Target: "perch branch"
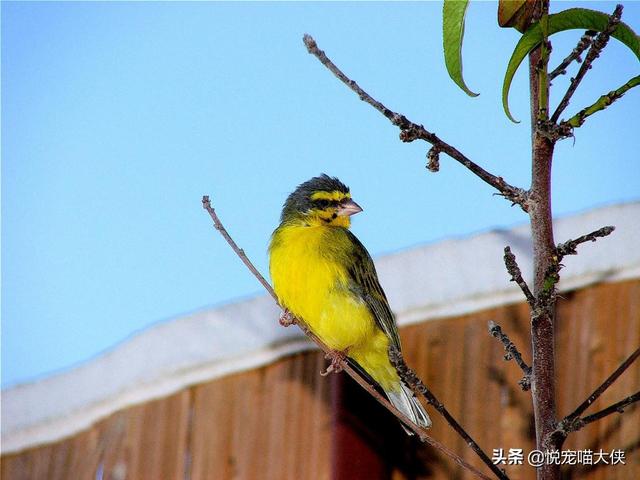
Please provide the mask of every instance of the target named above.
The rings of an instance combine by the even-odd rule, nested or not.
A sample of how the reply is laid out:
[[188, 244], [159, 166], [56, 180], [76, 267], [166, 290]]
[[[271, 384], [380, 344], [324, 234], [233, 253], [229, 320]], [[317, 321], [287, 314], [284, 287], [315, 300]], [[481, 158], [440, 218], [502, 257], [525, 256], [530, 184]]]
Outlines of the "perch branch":
[[[342, 362], [340, 367], [383, 406], [408, 428], [416, 434], [422, 441], [427, 443], [450, 458], [459, 465], [479, 478], [486, 480], [492, 479], [468, 463], [441, 443], [427, 434], [425, 429], [418, 426], [397, 409], [366, 380], [360, 375], [346, 362]], [[211, 204], [209, 196], [202, 196], [202, 205], [212, 219], [214, 226], [249, 270], [258, 280], [278, 305], [282, 308], [273, 289], [245, 254], [244, 250], [239, 247], [225, 228]], [[319, 346], [327, 355], [332, 351], [308, 328], [304, 322], [287, 312], [289, 319], [298, 325], [306, 336]], [[506, 475], [498, 478], [507, 479]]]
[[595, 59], [598, 58], [601, 52], [606, 46], [612, 33], [614, 32], [620, 21], [623, 9], [623, 5], [617, 5], [613, 13], [609, 18], [608, 24], [604, 31], [598, 33], [589, 50], [575, 78], [572, 78], [568, 89], [552, 116], [551, 121], [555, 124], [568, 105], [571, 98]]
[[599, 111], [604, 110], [617, 100], [619, 99], [630, 89], [640, 85], [640, 75], [639, 75], [629, 80], [629, 81], [619, 88], [601, 96], [598, 100], [588, 107], [586, 107], [568, 120], [560, 124], [560, 127], [571, 128], [578, 128], [582, 126], [588, 117]]
[[502, 330], [500, 326], [492, 321], [490, 321], [488, 325], [490, 334], [494, 337], [501, 341], [504, 346], [505, 352], [504, 358], [507, 362], [512, 359], [516, 362], [523, 372], [524, 374], [523, 378], [518, 382], [522, 389], [525, 391], [529, 390], [531, 386], [531, 367], [526, 364], [522, 358], [522, 356], [515, 344], [510, 339]]
[[516, 261], [516, 257], [511, 251], [510, 247], [506, 246], [504, 249], [504, 260], [506, 268], [511, 277], [511, 281], [516, 282], [524, 294], [529, 304], [532, 308], [535, 308], [535, 298], [522, 276], [521, 271]]
[[558, 76], [566, 73], [566, 69], [574, 60], [579, 63], [581, 63], [581, 55], [591, 44], [596, 33], [597, 32], [589, 30], [583, 35], [576, 46], [572, 51], [554, 70], [549, 73], [549, 80], [551, 81]]
[[505, 473], [494, 464], [468, 433], [463, 429], [451, 415], [444, 406], [424, 384], [413, 370], [407, 366], [400, 351], [393, 346], [389, 346], [389, 356], [392, 363], [398, 372], [403, 382], [417, 395], [421, 395], [431, 405], [438, 411], [465, 442], [495, 474], [498, 478], [503, 479], [508, 478]]
[[[404, 116], [389, 109], [383, 104], [372, 97], [355, 82], [345, 74], [326, 56], [325, 52], [319, 49], [315, 40], [309, 35], [305, 33], [303, 40], [308, 52], [313, 55], [332, 73], [349, 88], [358, 95], [361, 100], [369, 104], [387, 118], [390, 122], [401, 130], [400, 139], [404, 142], [411, 142], [419, 139], [430, 143], [438, 153], [443, 152], [464, 166], [485, 182], [498, 190], [499, 194], [511, 201], [513, 205], [519, 205], [524, 211], [528, 211], [528, 192], [524, 189], [515, 187], [509, 184], [501, 177], [491, 174], [475, 163], [454, 147], [440, 139], [437, 135], [427, 130], [421, 125], [412, 122]], [[429, 165], [435, 167], [430, 158]]]
[[278, 302], [277, 297], [271, 286], [255, 267], [245, 254], [244, 250], [239, 247], [222, 224], [213, 207], [208, 196], [203, 196], [202, 201], [203, 208], [208, 212], [213, 222], [214, 226], [249, 270], [258, 280], [276, 302]]

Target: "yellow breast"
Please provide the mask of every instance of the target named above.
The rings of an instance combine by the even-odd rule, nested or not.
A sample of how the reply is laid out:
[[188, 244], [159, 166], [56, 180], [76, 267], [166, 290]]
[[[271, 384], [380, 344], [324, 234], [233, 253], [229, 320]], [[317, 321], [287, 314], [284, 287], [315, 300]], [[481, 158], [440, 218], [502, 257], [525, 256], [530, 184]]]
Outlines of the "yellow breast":
[[374, 333], [374, 321], [365, 303], [348, 289], [348, 274], [339, 257], [330, 254], [341, 240], [339, 232], [332, 227], [296, 225], [292, 226], [281, 226], [274, 234], [270, 248], [270, 271], [274, 289], [282, 305], [289, 309], [295, 315], [303, 319], [309, 326], [330, 348], [341, 351], [363, 342]]

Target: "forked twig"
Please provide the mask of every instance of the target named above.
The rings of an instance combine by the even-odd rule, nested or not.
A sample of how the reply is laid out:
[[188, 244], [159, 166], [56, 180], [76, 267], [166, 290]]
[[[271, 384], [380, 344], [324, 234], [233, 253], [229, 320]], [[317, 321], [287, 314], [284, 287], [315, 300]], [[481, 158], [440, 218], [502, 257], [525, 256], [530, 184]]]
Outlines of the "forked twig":
[[562, 441], [571, 432], [579, 430], [587, 424], [605, 417], [613, 413], [622, 411], [627, 406], [639, 400], [640, 400], [640, 391], [600, 411], [588, 416], [581, 418], [582, 413], [598, 399], [634, 362], [640, 355], [640, 346], [599, 386], [572, 412], [561, 420], [552, 435]]
[[601, 419], [605, 417], [614, 413], [623, 413], [625, 408], [630, 405], [640, 400], [640, 391], [639, 391], [593, 414], [586, 416], [581, 419], [581, 426], [584, 426], [588, 424]]
[[621, 374], [625, 372], [640, 355], [640, 346], [628, 358], [584, 401], [570, 414], [565, 418], [567, 419], [576, 418], [582, 414], [589, 406], [599, 398], [601, 394], [609, 388]]
[[[343, 370], [408, 428], [416, 434], [422, 441], [427, 443], [450, 458], [459, 465], [479, 478], [486, 480], [492, 479], [481, 472], [476, 468], [468, 463], [441, 443], [426, 433], [425, 429], [418, 426], [397, 409], [366, 380], [345, 361], [341, 366]], [[225, 228], [211, 204], [209, 196], [202, 196], [202, 205], [212, 219], [214, 226], [249, 270], [258, 280], [278, 305], [282, 308], [272, 287], [254, 266], [245, 253], [236, 243]], [[294, 322], [300, 327], [304, 334], [320, 347], [326, 354], [332, 353], [330, 349], [311, 331], [301, 319], [296, 318]], [[503, 474], [500, 479], [508, 479]]]
[[620, 22], [623, 6], [618, 4], [610, 17], [607, 26], [604, 31], [598, 33], [589, 50], [575, 78], [572, 78], [569, 87], [555, 111], [551, 117], [551, 122], [556, 123], [562, 113], [568, 105], [570, 100], [595, 59], [599, 56], [601, 52], [606, 46], [612, 34]]

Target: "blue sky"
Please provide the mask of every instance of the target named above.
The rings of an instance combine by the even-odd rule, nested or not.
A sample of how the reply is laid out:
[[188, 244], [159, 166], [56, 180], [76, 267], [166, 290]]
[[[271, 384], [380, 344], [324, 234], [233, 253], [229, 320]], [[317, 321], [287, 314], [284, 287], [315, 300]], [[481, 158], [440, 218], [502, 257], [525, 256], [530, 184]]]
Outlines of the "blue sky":
[[[524, 121], [516, 126], [504, 116], [500, 103], [501, 80], [518, 32], [496, 27], [496, 4], [474, 2], [469, 8], [463, 55], [467, 84], [481, 96], [471, 100], [447, 77], [441, 51], [441, 5], [437, 3], [22, 3], [2, 2], [2, 385], [7, 386], [37, 378], [86, 360], [152, 324], [189, 312], [260, 292], [260, 287], [214, 231], [199, 199], [208, 193], [231, 233], [263, 272], [267, 271], [266, 247], [285, 197], [297, 184], [323, 171], [341, 177], [365, 211], [355, 219], [353, 229], [374, 256], [418, 244], [526, 222], [526, 217], [453, 161], [442, 155], [439, 174], [425, 171], [426, 144], [401, 144], [395, 128], [331, 76], [302, 46], [302, 34], [311, 33], [332, 59], [373, 96], [449, 141], [485, 168], [520, 186], [529, 186], [529, 135], [525, 68], [516, 75], [512, 89], [512, 114]], [[639, 199], [637, 113], [640, 109], [640, 88], [594, 117], [571, 139], [558, 144], [554, 167], [554, 214], [563, 215], [600, 205]], [[613, 40], [576, 94], [568, 112], [574, 112], [638, 73], [638, 61], [622, 44]], [[579, 31], [554, 36], [554, 65], [576, 44]], [[551, 2], [555, 11], [579, 4], [609, 12], [616, 6], [611, 2]], [[623, 19], [640, 30], [640, 2], [626, 2]], [[556, 81], [555, 104], [566, 87], [567, 78]]]

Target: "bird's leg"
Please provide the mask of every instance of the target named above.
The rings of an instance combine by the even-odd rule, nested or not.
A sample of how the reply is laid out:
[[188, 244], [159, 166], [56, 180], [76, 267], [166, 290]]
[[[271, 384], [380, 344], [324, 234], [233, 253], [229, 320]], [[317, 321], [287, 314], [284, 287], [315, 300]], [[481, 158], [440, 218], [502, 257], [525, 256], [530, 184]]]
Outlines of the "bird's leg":
[[343, 366], [347, 356], [348, 349], [341, 351], [330, 350], [324, 357], [332, 362], [330, 364], [325, 371], [320, 372], [320, 376], [326, 376], [332, 373], [339, 373], [343, 370]]
[[288, 309], [285, 308], [282, 312], [279, 319], [279, 322], [283, 327], [287, 327], [297, 322], [295, 318]]

